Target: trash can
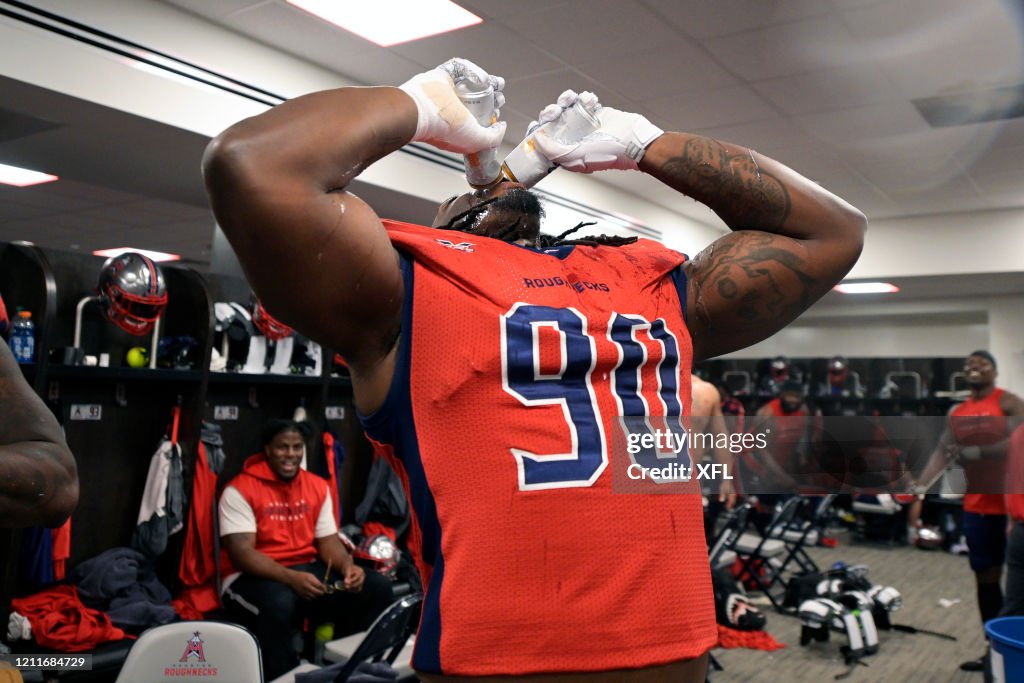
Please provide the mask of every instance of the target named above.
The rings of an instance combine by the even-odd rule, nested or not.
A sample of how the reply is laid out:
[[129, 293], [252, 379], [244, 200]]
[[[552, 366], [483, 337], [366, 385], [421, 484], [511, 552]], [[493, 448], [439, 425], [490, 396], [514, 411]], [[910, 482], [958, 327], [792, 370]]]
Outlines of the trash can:
[[1024, 617], [1014, 616], [993, 619], [985, 623], [985, 630], [989, 637], [991, 645], [991, 665], [994, 683], [1011, 683], [1024, 680]]

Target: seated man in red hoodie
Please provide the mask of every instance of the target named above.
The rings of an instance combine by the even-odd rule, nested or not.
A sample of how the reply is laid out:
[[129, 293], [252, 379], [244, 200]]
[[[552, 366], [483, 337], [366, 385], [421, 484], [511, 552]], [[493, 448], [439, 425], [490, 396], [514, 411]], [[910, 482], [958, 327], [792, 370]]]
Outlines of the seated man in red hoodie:
[[226, 486], [219, 503], [220, 532], [224, 551], [221, 558], [224, 604], [230, 610], [244, 610], [254, 616], [245, 619], [260, 643], [265, 679], [274, 679], [298, 664], [295, 644], [306, 616], [315, 624], [333, 622], [338, 636], [364, 629], [393, 601], [390, 582], [378, 573], [364, 574], [340, 540], [327, 481], [300, 468], [305, 443], [300, 425], [290, 420], [271, 420], [263, 432], [264, 452], [247, 458], [243, 471]]

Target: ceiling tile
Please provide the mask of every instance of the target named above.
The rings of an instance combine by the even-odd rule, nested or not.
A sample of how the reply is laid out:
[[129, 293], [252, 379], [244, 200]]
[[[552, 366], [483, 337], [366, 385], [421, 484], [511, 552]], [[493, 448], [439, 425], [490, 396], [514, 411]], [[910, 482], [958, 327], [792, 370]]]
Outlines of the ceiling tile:
[[275, 2], [256, 5], [249, 9], [231, 15], [228, 21], [231, 28], [255, 37], [286, 52], [333, 70], [358, 82], [368, 84], [399, 84], [423, 69], [419, 64], [293, 7]]
[[846, 63], [838, 56], [852, 52], [855, 44], [847, 29], [836, 16], [822, 16], [781, 25], [768, 27], [719, 38], [714, 38], [704, 41], [704, 45], [721, 64], [742, 78], [749, 80], [757, 80], [819, 70]]
[[978, 147], [978, 148], [964, 150], [955, 156], [960, 166], [973, 177], [1003, 175], [1017, 177], [1018, 180], [1024, 179], [1024, 147], [999, 147], [986, 149]]
[[738, 84], [738, 80], [721, 67], [700, 47], [680, 38], [672, 47], [633, 53], [626, 59], [599, 55], [596, 61], [577, 65], [577, 69], [603, 84], [634, 100], [643, 100], [706, 89], [715, 89]]
[[827, 4], [814, 0], [775, 0], [771, 2], [752, 2], [748, 0], [717, 0], [713, 2], [698, 0], [642, 0], [645, 4], [663, 14], [671, 23], [691, 36], [702, 39], [729, 35], [776, 25], [790, 23], [831, 11]]
[[520, 16], [549, 9], [557, 5], [567, 4], [567, 1], [553, 0], [517, 0], [513, 2], [506, 0], [457, 0], [457, 3], [472, 12], [485, 19], [500, 19], [510, 16]]
[[848, 53], [845, 59], [877, 64], [906, 95], [914, 97], [976, 89], [992, 85], [1016, 83], [1024, 76], [1019, 18], [1011, 16], [1010, 4], [994, 0], [979, 0], [967, 3], [956, 0], [902, 0], [874, 5], [842, 13], [843, 20], [858, 40], [858, 53]]
[[922, 131], [927, 127], [923, 119], [910, 103], [885, 103], [836, 111], [796, 116], [794, 120], [812, 135], [820, 139], [845, 147], [855, 147], [862, 144], [867, 140], [883, 139]]
[[736, 86], [705, 92], [700, 97], [680, 96], [650, 100], [647, 104], [653, 112], [676, 121], [689, 130], [693, 131], [730, 124], [754, 121], [777, 117], [777, 111], [747, 86]]
[[[507, 79], [527, 76], [564, 68], [566, 64], [553, 58], [500, 23], [488, 22], [460, 30], [455, 34], [445, 34], [434, 36], [392, 47], [394, 53], [416, 62], [426, 68], [431, 68], [453, 57], [461, 57], [471, 60], [491, 72], [502, 76]], [[457, 43], [457, 48], [453, 48], [453, 43]]]
[[558, 5], [544, 10], [523, 15], [516, 14], [503, 18], [503, 23], [520, 33], [527, 40], [541, 47], [569, 64], [579, 64], [594, 61], [595, 56], [612, 57], [629, 55], [637, 52], [675, 43], [682, 39], [680, 34], [669, 26], [659, 17], [633, 0], [589, 0], [584, 3], [578, 2]]
[[968, 3], [961, 0], [890, 0], [886, 2], [869, 3], [859, 7], [851, 7], [841, 12], [842, 19], [856, 38], [865, 41], [888, 41], [877, 44], [875, 48], [883, 48], [893, 43], [927, 44], [941, 42], [959, 42], [971, 37], [982, 38], [986, 35], [1000, 35], [1008, 23], [1015, 20], [1005, 9], [1006, 4], [999, 0], [973, 0]]
[[167, 3], [201, 16], [212, 18], [221, 18], [256, 5], [265, 4], [273, 0], [218, 0], [212, 3], [208, 0], [163, 0]]
[[876, 69], [866, 68], [862, 65], [848, 65], [802, 74], [766, 80], [752, 83], [753, 88], [782, 111], [789, 114], [803, 114], [861, 106], [900, 99], [899, 92], [885, 75]]
[[972, 183], [948, 157], [935, 157], [931, 158], [917, 158], [899, 163], [879, 164], [858, 167], [858, 171], [871, 183], [883, 189], [889, 197], [896, 198], [906, 195], [928, 195], [938, 192], [950, 197], [962, 197], [977, 196]]
[[599, 93], [603, 103], [612, 106], [621, 106], [621, 98], [617, 100], [612, 92], [602, 92], [600, 84], [575, 70], [569, 68], [534, 76], [508, 80], [505, 87], [506, 101], [506, 109], [514, 111], [533, 120], [544, 107], [557, 100], [558, 96], [568, 88], [578, 91], [591, 90]]
[[642, 0], [645, 4], [658, 12], [674, 25], [694, 37], [702, 39], [733, 34], [745, 31], [807, 18], [831, 11], [827, 4], [814, 0], [775, 0], [771, 2], [752, 2], [748, 0], [717, 0], [710, 2], [703, 0]]
[[797, 146], [812, 147], [825, 147], [818, 141], [813, 139], [802, 129], [784, 117], [775, 116], [757, 121], [731, 125], [702, 127], [697, 131], [693, 129], [684, 121], [682, 125], [692, 131], [727, 142], [743, 145], [766, 153], [781, 149], [790, 149]]

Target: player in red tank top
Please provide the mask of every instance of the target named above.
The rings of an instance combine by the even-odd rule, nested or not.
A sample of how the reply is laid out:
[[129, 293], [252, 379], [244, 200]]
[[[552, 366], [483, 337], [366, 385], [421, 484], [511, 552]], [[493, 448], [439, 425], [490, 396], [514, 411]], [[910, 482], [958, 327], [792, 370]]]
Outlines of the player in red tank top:
[[681, 416], [690, 408], [689, 364], [758, 342], [789, 323], [842, 278], [860, 255], [866, 222], [859, 211], [781, 164], [746, 148], [685, 133], [663, 132], [642, 116], [601, 106], [595, 97], [566, 92], [540, 118], [561, 121], [577, 102], [597, 117], [599, 129], [574, 144], [538, 133], [535, 146], [569, 172], [640, 171], [713, 209], [732, 231], [690, 260], [651, 242], [586, 236], [570, 240], [541, 234], [538, 197], [516, 182], [502, 181], [443, 202], [431, 228], [382, 222], [369, 206], [344, 189], [368, 164], [415, 141], [470, 155], [499, 144], [505, 124], [483, 128], [457, 98], [456, 81], [491, 83], [500, 94], [504, 82], [465, 60], [453, 60], [396, 88], [344, 88], [296, 98], [225, 130], [209, 147], [203, 168], [215, 213], [262, 301], [275, 317], [339, 352], [349, 361], [355, 398], [369, 436], [398, 469], [415, 511], [409, 539], [427, 583], [413, 663], [425, 681], [515, 674], [519, 681], [617, 681], [703, 681], [708, 649], [717, 641], [698, 497], [612, 493], [613, 468], [627, 456], [609, 446], [616, 415]]
[[[963, 500], [964, 508], [963, 527], [968, 546], [970, 563], [976, 579], [978, 602], [982, 623], [998, 616], [1004, 603], [1000, 583], [1006, 548], [1005, 465], [1010, 431], [1007, 416], [1024, 416], [1024, 402], [1015, 395], [996, 387], [997, 368], [995, 359], [988, 351], [978, 350], [966, 358], [964, 372], [970, 392], [969, 399], [950, 409], [947, 428], [918, 481], [931, 482], [942, 472], [948, 461], [956, 460], [963, 466], [967, 480], [967, 492]], [[981, 671], [985, 664], [982, 658], [965, 662], [960, 667], [965, 670]]]
[[807, 438], [810, 411], [804, 401], [802, 385], [794, 381], [787, 381], [782, 385], [778, 396], [767, 403], [758, 410], [752, 433], [769, 433], [768, 446], [765, 450], [765, 464], [769, 466], [774, 463], [784, 476], [785, 485], [796, 486], [791, 475], [802, 471], [803, 459], [808, 454], [800, 452], [801, 442]]

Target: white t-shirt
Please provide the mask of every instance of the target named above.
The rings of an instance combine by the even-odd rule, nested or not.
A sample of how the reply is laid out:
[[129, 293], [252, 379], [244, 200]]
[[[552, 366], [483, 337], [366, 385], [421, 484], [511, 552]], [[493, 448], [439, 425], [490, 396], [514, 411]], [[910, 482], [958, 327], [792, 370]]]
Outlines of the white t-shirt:
[[[220, 536], [224, 536], [237, 533], [257, 533], [256, 518], [253, 510], [247, 501], [238, 489], [232, 486], [226, 486], [221, 496], [218, 509]], [[334, 518], [332, 498], [328, 490], [316, 522], [314, 533], [314, 538], [323, 538], [337, 533], [338, 529]], [[222, 585], [222, 592], [227, 589], [230, 585], [241, 573], [236, 572], [224, 578]]]

